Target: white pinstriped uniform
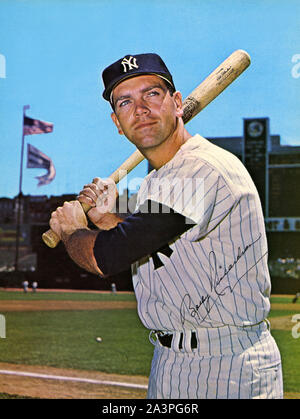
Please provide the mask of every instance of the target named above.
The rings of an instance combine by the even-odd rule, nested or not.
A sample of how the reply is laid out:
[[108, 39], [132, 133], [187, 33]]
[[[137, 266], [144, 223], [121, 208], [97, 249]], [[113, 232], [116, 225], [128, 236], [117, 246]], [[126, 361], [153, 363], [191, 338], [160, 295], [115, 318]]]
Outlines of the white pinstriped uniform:
[[[169, 243], [169, 253], [161, 252], [157, 254], [162, 263], [160, 267], [155, 267], [152, 256], [145, 257], [132, 266], [134, 287], [137, 299], [140, 319], [147, 328], [175, 334], [170, 349], [156, 341], [149, 383], [148, 398], [278, 398], [282, 397], [282, 379], [280, 353], [265, 321], [270, 309], [270, 280], [267, 262], [267, 245], [263, 215], [257, 191], [247, 171], [237, 157], [211, 143], [198, 134], [188, 140], [168, 163], [158, 170], [152, 171], [145, 179], [138, 193], [137, 208], [149, 199], [167, 205], [192, 220], [196, 225]], [[191, 349], [191, 330], [196, 333], [198, 345], [196, 349]], [[183, 348], [179, 348], [180, 332], [183, 332]]]

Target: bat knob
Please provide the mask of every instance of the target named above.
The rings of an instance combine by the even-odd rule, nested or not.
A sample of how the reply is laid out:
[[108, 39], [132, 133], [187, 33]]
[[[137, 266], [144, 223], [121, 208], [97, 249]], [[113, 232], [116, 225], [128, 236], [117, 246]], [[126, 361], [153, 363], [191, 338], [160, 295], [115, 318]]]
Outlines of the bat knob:
[[[54, 248], [59, 244], [60, 240], [60, 239], [55, 232], [50, 229], [49, 230], [44, 233], [43, 232], [42, 239], [47, 246], [51, 248]], [[87, 213], [91, 208], [88, 204], [82, 203], [81, 204], [84, 212]]]
[[51, 248], [55, 248], [58, 244], [60, 241], [60, 239], [55, 232], [50, 229], [49, 230], [44, 233], [43, 232], [42, 238], [44, 242], [47, 246]]

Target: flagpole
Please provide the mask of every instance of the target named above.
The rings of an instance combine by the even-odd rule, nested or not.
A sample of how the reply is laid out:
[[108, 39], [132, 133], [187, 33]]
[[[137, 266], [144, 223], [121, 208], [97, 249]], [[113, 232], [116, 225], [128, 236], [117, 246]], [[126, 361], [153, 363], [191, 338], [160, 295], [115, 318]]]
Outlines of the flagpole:
[[19, 193], [17, 199], [18, 206], [17, 207], [17, 216], [16, 235], [16, 239], [15, 260], [15, 271], [18, 271], [19, 253], [19, 249], [20, 227], [21, 215], [22, 193], [22, 187], [23, 171], [23, 167], [24, 145], [24, 123], [25, 111], [31, 107], [29, 105], [25, 105], [24, 107], [23, 105], [23, 112], [22, 133], [21, 158], [20, 166], [19, 187]]

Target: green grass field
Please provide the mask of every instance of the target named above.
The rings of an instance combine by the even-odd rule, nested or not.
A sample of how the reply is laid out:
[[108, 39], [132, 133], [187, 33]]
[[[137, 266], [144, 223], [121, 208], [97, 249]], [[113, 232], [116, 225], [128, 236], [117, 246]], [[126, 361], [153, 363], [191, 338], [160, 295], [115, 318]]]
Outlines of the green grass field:
[[[41, 292], [33, 293], [29, 291], [26, 295], [23, 291], [0, 291], [0, 300], [36, 301], [46, 301], [50, 300], [61, 301], [136, 301], [135, 297], [133, 293], [121, 293], [113, 294], [109, 292], [104, 293], [94, 292], [62, 292], [58, 291], [48, 292]], [[1, 308], [1, 302], [0, 304], [0, 310]]]
[[[28, 312], [11, 312], [6, 314], [7, 333], [6, 339], [0, 342], [0, 361], [34, 365], [43, 365], [66, 368], [94, 370], [110, 373], [141, 375], [147, 375], [149, 370], [152, 347], [148, 340], [148, 333], [138, 321], [134, 310], [124, 309], [125, 310], [76, 311]], [[99, 336], [103, 339], [100, 345], [95, 339]]]
[[[11, 311], [6, 313], [1, 311], [1, 300], [34, 301], [116, 301], [135, 301], [134, 295], [130, 294], [68, 293], [47, 293], [41, 292], [36, 294], [19, 292], [0, 292], [0, 312], [6, 316], [6, 339], [0, 339], [0, 362], [9, 362], [21, 364], [40, 365], [101, 371], [109, 373], [147, 375], [151, 358], [152, 346], [148, 339], [148, 331], [141, 325], [135, 309], [107, 310], [33, 311], [15, 312]], [[99, 336], [103, 337], [101, 345], [95, 339]]]
[[[5, 300], [26, 301], [121, 301], [134, 301], [135, 297], [131, 294], [117, 294], [82, 293], [40, 292], [36, 294], [18, 292], [0, 291], [0, 313], [5, 315], [6, 323], [6, 339], [0, 339], [0, 362], [34, 365], [43, 365], [55, 367], [102, 371], [108, 373], [112, 373], [147, 376], [149, 373], [153, 347], [148, 338], [149, 332], [143, 326], [139, 320], [135, 309], [108, 310], [24, 311], [11, 311], [5, 312], [1, 310], [1, 301]], [[289, 328], [273, 328], [272, 333], [279, 347], [282, 356], [285, 393], [298, 393], [300, 399], [300, 338], [296, 339], [292, 336], [291, 330], [295, 324], [291, 322]], [[295, 314], [300, 314], [300, 303], [291, 304], [291, 298], [273, 296], [270, 302], [277, 307], [271, 310], [270, 320]], [[96, 341], [97, 336], [102, 336], [102, 344]]]

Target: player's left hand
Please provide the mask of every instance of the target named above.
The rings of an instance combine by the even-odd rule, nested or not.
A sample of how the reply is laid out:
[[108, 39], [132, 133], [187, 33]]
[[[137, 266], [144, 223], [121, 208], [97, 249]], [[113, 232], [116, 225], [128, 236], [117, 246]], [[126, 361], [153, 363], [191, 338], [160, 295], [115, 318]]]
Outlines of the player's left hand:
[[79, 194], [77, 198], [80, 202], [88, 204], [91, 208], [87, 214], [90, 220], [99, 228], [103, 229], [103, 219], [110, 218], [106, 216], [108, 216], [115, 206], [115, 203], [118, 196], [118, 192], [117, 187], [114, 181], [110, 178], [106, 179], [102, 179], [97, 177], [98, 178], [94, 178], [92, 183], [85, 185], [83, 189]]
[[68, 202], [65, 202], [62, 207], [58, 207], [51, 215], [51, 218], [49, 223], [52, 230], [59, 236], [61, 240], [65, 241], [72, 233], [79, 229], [87, 229], [88, 222], [85, 215], [81, 205], [78, 201], [72, 201]]
[[80, 202], [86, 203], [92, 207], [96, 207], [99, 214], [109, 213], [113, 208], [115, 204], [118, 194], [117, 188], [115, 183], [111, 178], [103, 179], [97, 177], [94, 178], [92, 183], [85, 185], [83, 189], [79, 194], [77, 198]]

